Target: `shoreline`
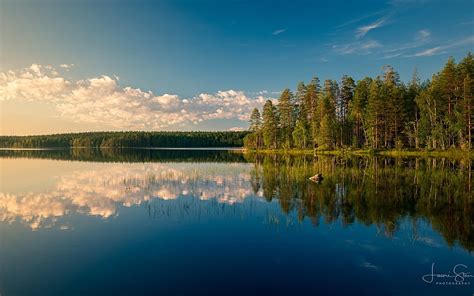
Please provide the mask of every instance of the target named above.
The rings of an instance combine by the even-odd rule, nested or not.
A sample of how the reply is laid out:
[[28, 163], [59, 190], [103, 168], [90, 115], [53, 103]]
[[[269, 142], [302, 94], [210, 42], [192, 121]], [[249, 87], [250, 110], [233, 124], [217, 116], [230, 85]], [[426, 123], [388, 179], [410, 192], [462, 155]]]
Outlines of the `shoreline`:
[[444, 150], [399, 150], [395, 149], [383, 150], [361, 149], [354, 150], [350, 149], [321, 150], [309, 149], [248, 149], [244, 147], [113, 147], [79, 147], [75, 147], [0, 147], [0, 151], [38, 151], [71, 150], [77, 149], [82, 150], [123, 150], [170, 150], [183, 151], [187, 150], [206, 151], [232, 151], [245, 153], [264, 154], [304, 155], [316, 155], [351, 156], [378, 156], [401, 157], [434, 157], [457, 158], [465, 158], [474, 159], [474, 150], [468, 151], [458, 149]]
[[378, 150], [360, 149], [356, 150], [348, 149], [323, 150], [305, 149], [290, 149], [286, 150], [282, 149], [262, 149], [258, 150], [252, 149], [246, 149], [243, 151], [247, 153], [266, 154], [277, 154], [300, 155], [315, 155], [356, 156], [379, 156], [402, 157], [435, 157], [458, 158], [467, 158], [474, 159], [474, 150], [466, 151], [457, 149], [449, 150], [398, 150], [394, 149], [384, 150]]

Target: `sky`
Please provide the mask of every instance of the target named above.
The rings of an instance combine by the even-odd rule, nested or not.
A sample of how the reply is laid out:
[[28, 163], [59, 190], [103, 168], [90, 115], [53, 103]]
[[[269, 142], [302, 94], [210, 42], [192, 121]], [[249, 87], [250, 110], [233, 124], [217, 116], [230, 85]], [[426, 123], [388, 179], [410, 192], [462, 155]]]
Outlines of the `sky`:
[[415, 68], [423, 80], [440, 70], [450, 55], [458, 61], [474, 48], [474, 1], [451, 0], [331, 1], [243, 1], [177, 0], [173, 1], [51, 0], [0, 0], [0, 135], [46, 134], [64, 132], [116, 130], [236, 130], [248, 128], [248, 115], [253, 108], [262, 106], [266, 99], [276, 99], [284, 88], [294, 89], [299, 81], [310, 81], [313, 76], [323, 79], [339, 79], [346, 73], [356, 79], [381, 74], [383, 65], [391, 65], [398, 71], [403, 82], [409, 80]]

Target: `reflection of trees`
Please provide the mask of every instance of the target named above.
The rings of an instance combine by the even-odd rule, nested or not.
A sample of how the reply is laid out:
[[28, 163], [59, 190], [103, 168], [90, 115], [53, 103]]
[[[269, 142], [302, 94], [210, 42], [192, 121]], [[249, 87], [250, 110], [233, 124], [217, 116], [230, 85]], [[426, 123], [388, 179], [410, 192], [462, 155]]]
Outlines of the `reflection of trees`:
[[[435, 230], [439, 231], [450, 246], [457, 242], [469, 250], [474, 249], [474, 212], [472, 196], [472, 160], [453, 161], [442, 159], [408, 159], [381, 157], [355, 157], [351, 158], [335, 157], [302, 157], [278, 155], [259, 156], [247, 155], [248, 159], [255, 162], [253, 175], [260, 176], [265, 198], [269, 200], [277, 197], [283, 211], [287, 213], [293, 209], [297, 211], [300, 221], [307, 217], [317, 224], [321, 216], [328, 223], [340, 220], [346, 225], [356, 221], [368, 225], [374, 225], [387, 236], [392, 236], [397, 230], [399, 223], [405, 218], [416, 220], [422, 219], [428, 221]], [[307, 178], [317, 172], [322, 173], [325, 178], [321, 184], [312, 183]]]
[[201, 162], [244, 162], [243, 154], [229, 150], [172, 150], [146, 149], [121, 148], [104, 148], [100, 149], [88, 148], [76, 148], [72, 149], [64, 148], [66, 149], [42, 150], [0, 150], [0, 158], [8, 157], [17, 158], [35, 158], [82, 161], [107, 162]]

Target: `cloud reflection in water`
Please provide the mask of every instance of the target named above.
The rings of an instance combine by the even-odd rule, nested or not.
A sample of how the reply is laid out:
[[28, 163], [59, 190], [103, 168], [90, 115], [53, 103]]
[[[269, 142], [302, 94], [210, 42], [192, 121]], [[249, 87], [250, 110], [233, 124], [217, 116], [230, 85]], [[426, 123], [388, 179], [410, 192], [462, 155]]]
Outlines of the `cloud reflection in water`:
[[189, 196], [204, 200], [214, 199], [220, 203], [232, 204], [242, 202], [246, 198], [254, 195], [250, 180], [251, 165], [242, 163], [222, 164], [214, 163], [210, 164], [202, 163], [168, 163], [164, 164], [103, 164], [87, 169], [79, 169], [58, 177], [56, 182], [51, 189], [44, 192], [36, 192], [32, 191], [16, 193], [0, 192], [0, 221], [10, 223], [17, 221], [28, 224], [33, 230], [54, 225], [58, 218], [73, 213], [107, 218], [117, 215], [119, 206], [131, 207], [153, 199], [173, 200], [183, 196]]

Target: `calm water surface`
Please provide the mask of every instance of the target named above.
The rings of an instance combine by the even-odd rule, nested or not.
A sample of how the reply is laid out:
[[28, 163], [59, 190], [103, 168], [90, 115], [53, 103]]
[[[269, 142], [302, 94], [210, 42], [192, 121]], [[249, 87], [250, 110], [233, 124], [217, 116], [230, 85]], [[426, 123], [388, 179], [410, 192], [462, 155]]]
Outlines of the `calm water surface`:
[[[138, 295], [142, 294], [167, 295], [474, 295], [474, 257], [474, 205], [472, 183], [472, 160], [463, 160], [369, 157], [348, 158], [244, 155], [238, 151], [132, 150], [117, 151], [101, 150], [60, 150], [56, 151], [0, 151], [0, 295]], [[322, 172], [325, 178], [319, 185], [307, 179], [316, 172]], [[434, 274], [448, 275], [441, 278], [429, 277], [434, 263]]]

